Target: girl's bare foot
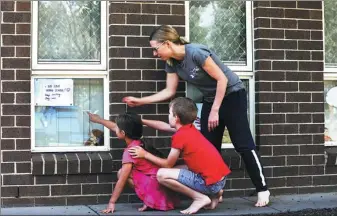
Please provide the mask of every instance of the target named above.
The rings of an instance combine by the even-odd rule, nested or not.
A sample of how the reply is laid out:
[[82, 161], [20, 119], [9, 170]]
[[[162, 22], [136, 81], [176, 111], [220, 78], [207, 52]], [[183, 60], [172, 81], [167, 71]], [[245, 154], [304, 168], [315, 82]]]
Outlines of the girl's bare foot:
[[267, 205], [268, 205], [269, 201], [270, 194], [269, 190], [266, 191], [258, 192], [258, 199], [256, 204], [254, 205], [257, 207], [263, 207]]
[[142, 212], [146, 210], [147, 210], [148, 206], [146, 206], [145, 204], [140, 208], [138, 208], [138, 211]]
[[183, 214], [192, 214], [196, 213], [202, 208], [206, 206], [211, 204], [211, 201], [209, 197], [204, 195], [205, 196], [195, 199], [191, 205], [190, 206], [190, 207], [182, 211], [179, 211]]

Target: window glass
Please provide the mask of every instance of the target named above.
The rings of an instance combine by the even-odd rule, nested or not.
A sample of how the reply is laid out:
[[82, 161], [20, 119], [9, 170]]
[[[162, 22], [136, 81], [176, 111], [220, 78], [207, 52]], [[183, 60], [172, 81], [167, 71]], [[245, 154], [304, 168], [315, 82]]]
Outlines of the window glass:
[[325, 144], [332, 145], [337, 145], [337, 81], [335, 80], [327, 80], [325, 81], [324, 82], [324, 96], [325, 102], [324, 106], [325, 114], [325, 132], [324, 134]]
[[326, 65], [331, 66], [337, 66], [337, 52], [336, 54], [337, 46], [337, 22], [336, 15], [337, 15], [336, 11], [337, 5], [337, 1], [333, 0], [326, 0], [324, 1], [324, 5], [325, 33], [325, 61]]
[[194, 43], [198, 43], [206, 45], [218, 55], [222, 61], [239, 64], [246, 64], [247, 59], [246, 58], [246, 1], [190, 1], [189, 6], [189, 27], [190, 41]]
[[[103, 146], [104, 144], [103, 126], [99, 124], [90, 123], [86, 110], [100, 115], [102, 117], [104, 113], [103, 88], [103, 79], [74, 78], [73, 80], [73, 104], [62, 104], [63, 101], [59, 102], [55, 100], [55, 104], [60, 104], [63, 106], [53, 106], [46, 104], [35, 104], [35, 147], [67, 147], [90, 146]], [[40, 97], [43, 90], [43, 86], [44, 80], [49, 80], [44, 78], [45, 79], [35, 79], [35, 101], [42, 101], [36, 97]]]
[[101, 58], [100, 48], [101, 46], [101, 20], [100, 1], [38, 1], [38, 62], [100, 62]]

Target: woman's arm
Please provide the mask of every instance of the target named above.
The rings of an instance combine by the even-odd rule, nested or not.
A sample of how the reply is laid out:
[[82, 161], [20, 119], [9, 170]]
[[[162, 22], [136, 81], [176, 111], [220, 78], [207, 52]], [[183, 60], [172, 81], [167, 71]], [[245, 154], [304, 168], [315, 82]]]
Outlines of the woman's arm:
[[209, 117], [208, 125], [208, 129], [211, 130], [218, 126], [218, 120], [219, 116], [218, 113], [222, 102], [225, 95], [228, 81], [227, 77], [225, 75], [215, 62], [213, 60], [210, 56], [205, 61], [203, 68], [209, 75], [217, 81], [216, 93], [212, 108]]
[[88, 112], [87, 113], [89, 116], [89, 120], [95, 123], [101, 124], [106, 127], [113, 131], [116, 131], [116, 123], [115, 123], [112, 121], [106, 120], [100, 117], [99, 115]]
[[147, 126], [155, 129], [158, 130], [169, 132], [174, 132], [172, 133], [176, 132], [176, 129], [171, 127], [168, 123], [161, 121], [156, 120], [152, 120], [142, 119], [142, 123]]
[[131, 97], [127, 97], [123, 98], [123, 102], [127, 103], [131, 107], [158, 102], [166, 100], [174, 96], [178, 85], [179, 79], [178, 75], [175, 73], [167, 73], [166, 80], [166, 88], [155, 94], [145, 97], [141, 98]]
[[106, 209], [101, 212], [105, 213], [109, 213], [109, 212], [113, 213], [115, 209], [115, 204], [123, 190], [124, 187], [130, 175], [132, 168], [132, 163], [124, 163], [121, 169], [121, 175], [117, 182], [112, 194], [112, 195], [109, 201], [107, 209]]

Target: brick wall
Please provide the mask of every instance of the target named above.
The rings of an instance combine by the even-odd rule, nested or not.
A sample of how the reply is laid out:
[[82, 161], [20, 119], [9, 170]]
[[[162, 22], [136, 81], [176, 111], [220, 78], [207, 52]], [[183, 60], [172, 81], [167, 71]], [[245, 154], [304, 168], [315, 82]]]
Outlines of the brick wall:
[[[116, 174], [121, 165], [121, 159], [124, 143], [112, 136], [111, 141], [112, 150], [108, 153], [59, 153], [31, 154], [30, 149], [30, 86], [31, 70], [30, 61], [31, 37], [30, 33], [31, 25], [31, 3], [26, 1], [1, 1], [1, 8], [1, 105], [1, 176], [3, 184], [1, 191], [1, 201], [4, 206], [51, 205], [66, 205], [107, 203], [116, 180]], [[109, 66], [110, 88], [110, 111], [112, 120], [117, 114], [127, 111], [127, 106], [120, 101], [125, 95], [143, 96], [151, 94], [164, 88], [165, 84], [164, 62], [152, 58], [152, 52], [148, 43], [148, 37], [155, 25], [164, 24], [175, 24], [180, 33], [184, 36], [184, 4], [180, 2], [147, 2], [149, 3], [133, 2], [122, 3], [114, 2], [109, 3]], [[129, 109], [149, 118], [167, 120], [168, 102]], [[145, 129], [145, 135], [159, 147], [166, 148], [170, 142], [169, 134], [158, 133], [153, 130]], [[139, 202], [133, 191], [127, 188], [118, 201], [123, 202]], [[185, 95], [185, 83], [180, 82], [178, 95]]]
[[331, 180], [336, 178], [334, 168], [325, 168], [323, 135], [324, 131], [323, 64], [322, 2], [318, 1], [314, 2], [304, 1], [260, 1], [254, 3], [254, 30], [256, 82], [256, 120], [257, 142], [260, 146], [260, 151], [263, 156], [262, 161], [266, 168], [269, 183], [273, 193], [277, 194], [290, 193], [302, 193], [322, 191], [327, 191], [337, 188]]
[[[324, 156], [323, 57], [322, 8], [321, 2], [287, 1], [262, 1], [254, 3], [254, 27], [256, 98], [256, 137], [271, 190], [274, 194], [330, 191], [336, 188], [333, 181], [337, 176], [337, 168], [325, 166]], [[124, 143], [111, 135], [111, 152], [86, 154], [78, 153], [30, 154], [30, 147], [30, 31], [31, 14], [29, 2], [12, 2], [6, 1], [1, 3], [1, 117], [1, 174], [3, 185], [1, 189], [2, 204], [6, 206], [29, 205], [65, 205], [107, 203], [116, 180], [116, 172], [121, 165], [120, 160]], [[126, 95], [143, 96], [152, 94], [164, 88], [165, 84], [164, 62], [153, 58], [148, 42], [148, 37], [155, 25], [172, 24], [183, 36], [185, 29], [184, 3], [175, 1], [141, 2], [111, 2], [109, 6], [109, 48], [110, 108], [111, 118], [128, 110], [136, 111], [145, 118], [167, 120], [168, 103], [166, 102], [134, 108], [129, 108], [120, 101]], [[242, 162], [234, 151], [224, 151], [224, 158], [233, 171], [227, 183], [225, 197], [248, 195], [254, 188], [243, 169]], [[170, 141], [170, 135], [145, 128], [145, 135], [159, 147], [166, 148]], [[126, 189], [120, 199], [122, 203], [139, 201], [131, 189]], [[178, 89], [178, 96], [185, 96], [185, 83], [181, 82]]]

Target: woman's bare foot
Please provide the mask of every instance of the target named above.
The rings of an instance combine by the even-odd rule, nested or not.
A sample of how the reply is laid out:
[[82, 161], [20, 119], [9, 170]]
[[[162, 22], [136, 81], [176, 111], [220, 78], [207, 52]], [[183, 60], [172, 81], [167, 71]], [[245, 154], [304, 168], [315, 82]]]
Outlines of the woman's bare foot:
[[140, 208], [138, 208], [138, 211], [142, 212], [146, 210], [147, 210], [148, 206], [146, 206], [145, 204]]
[[258, 199], [256, 204], [254, 205], [257, 207], [263, 207], [268, 205], [269, 201], [270, 194], [269, 190], [266, 191], [258, 192]]
[[204, 196], [196, 199], [193, 202], [190, 206], [190, 207], [182, 211], [179, 211], [183, 214], [192, 214], [196, 213], [202, 208], [206, 206], [211, 204], [211, 201], [209, 197], [205, 195]]

